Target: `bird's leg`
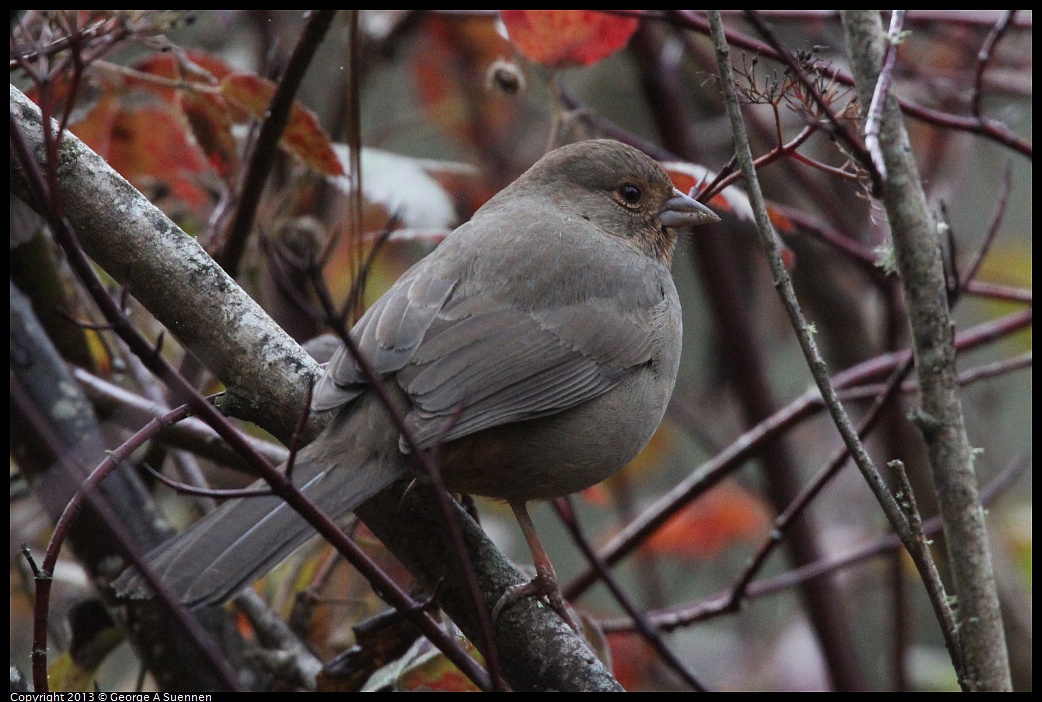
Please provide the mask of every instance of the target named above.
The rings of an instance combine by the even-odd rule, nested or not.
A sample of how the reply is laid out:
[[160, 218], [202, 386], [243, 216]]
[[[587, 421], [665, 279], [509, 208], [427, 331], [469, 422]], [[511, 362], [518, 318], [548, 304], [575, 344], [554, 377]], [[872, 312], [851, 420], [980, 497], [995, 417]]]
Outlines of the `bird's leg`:
[[507, 589], [493, 608], [492, 619], [495, 622], [504, 606], [525, 597], [536, 595], [545, 595], [551, 607], [579, 634], [579, 626], [569, 613], [565, 601], [558, 585], [555, 572], [537, 534], [524, 502], [509, 502], [531, 551], [537, 576], [528, 582], [511, 586]]

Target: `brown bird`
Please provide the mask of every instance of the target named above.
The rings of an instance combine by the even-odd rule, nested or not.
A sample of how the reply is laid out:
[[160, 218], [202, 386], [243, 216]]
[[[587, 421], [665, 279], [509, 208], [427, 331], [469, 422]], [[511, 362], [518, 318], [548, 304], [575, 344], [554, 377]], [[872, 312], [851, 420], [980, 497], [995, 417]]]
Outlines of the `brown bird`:
[[[377, 372], [400, 417], [422, 449], [435, 447], [445, 483], [452, 490], [506, 500], [512, 507], [532, 551], [538, 574], [532, 584], [508, 592], [495, 608], [532, 591], [549, 594], [552, 605], [568, 620], [554, 576], [527, 512], [526, 502], [566, 495], [598, 483], [622, 468], [644, 447], [661, 421], [676, 379], [681, 347], [681, 310], [669, 267], [680, 230], [719, 219], [707, 208], [675, 189], [662, 167], [642, 152], [613, 140], [593, 140], [554, 149], [483, 206], [434, 251], [412, 267], [359, 320], [350, 335]], [[345, 347], [339, 349], [314, 391], [313, 410], [337, 412], [324, 431], [297, 455], [293, 476], [302, 491], [333, 517], [340, 517], [411, 470], [409, 448], [365, 374]], [[148, 555], [149, 563], [187, 605], [218, 604], [262, 576], [314, 533], [314, 529], [278, 497], [233, 499]], [[128, 570], [116, 582], [117, 591], [135, 597], [148, 593], [139, 575]]]

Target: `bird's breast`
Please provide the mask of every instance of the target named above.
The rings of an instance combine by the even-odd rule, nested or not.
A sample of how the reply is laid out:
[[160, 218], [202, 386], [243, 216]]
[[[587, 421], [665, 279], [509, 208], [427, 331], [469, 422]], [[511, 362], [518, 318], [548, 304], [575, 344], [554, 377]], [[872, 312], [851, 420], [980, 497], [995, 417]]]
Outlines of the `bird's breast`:
[[677, 338], [675, 351], [669, 341], [652, 362], [630, 370], [618, 384], [603, 394], [578, 406], [547, 416], [493, 427], [440, 446], [439, 456], [446, 484], [453, 490], [511, 501], [543, 500], [574, 493], [601, 482], [626, 466], [647, 444], [662, 419], [675, 383], [680, 344]]

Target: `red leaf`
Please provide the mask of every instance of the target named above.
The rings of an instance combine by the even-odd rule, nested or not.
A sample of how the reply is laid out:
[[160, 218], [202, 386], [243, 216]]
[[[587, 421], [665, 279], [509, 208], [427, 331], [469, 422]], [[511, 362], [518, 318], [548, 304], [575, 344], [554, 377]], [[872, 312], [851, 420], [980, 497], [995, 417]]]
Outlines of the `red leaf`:
[[148, 192], [158, 183], [163, 183], [192, 208], [204, 206], [210, 201], [208, 195], [195, 184], [198, 176], [205, 172], [206, 166], [197, 149], [186, 137], [183, 122], [168, 109], [149, 106], [121, 110], [116, 114], [112, 125], [109, 152], [106, 158], [110, 165], [138, 188]]
[[[737, 217], [741, 225], [755, 226], [754, 216], [747, 195], [732, 184], [716, 195], [707, 204], [719, 214], [723, 216], [726, 224], [729, 216]], [[689, 194], [693, 188], [700, 188], [713, 181], [717, 175], [704, 167], [695, 164], [682, 162], [662, 163], [662, 165], [678, 189]], [[787, 270], [793, 270], [796, 262], [795, 252], [786, 244], [783, 237], [791, 236], [796, 230], [795, 224], [786, 216], [768, 204], [768, 212], [777, 235], [776, 240], [783, 262]]]
[[196, 141], [220, 177], [226, 181], [230, 181], [236, 170], [238, 162], [235, 140], [231, 130], [232, 122], [226, 102], [218, 95], [193, 91], [178, 91], [178, 102], [182, 111], [189, 123]]
[[107, 158], [109, 153], [113, 124], [120, 109], [116, 93], [112, 89], [105, 88], [96, 102], [80, 115], [80, 119], [71, 123], [70, 130], [103, 158]]
[[765, 533], [769, 522], [768, 510], [760, 499], [734, 483], [719, 484], [691, 505], [675, 515], [646, 542], [644, 548], [653, 553], [694, 558], [712, 557], [734, 541], [754, 539]]
[[555, 68], [590, 65], [605, 58], [625, 46], [639, 25], [638, 18], [613, 15], [591, 10], [503, 10], [500, 14], [512, 42], [528, 59]]
[[658, 657], [646, 640], [631, 633], [616, 633], [608, 634], [608, 642], [611, 650], [612, 672], [620, 684], [628, 691], [636, 691], [645, 688], [658, 663]]
[[[495, 150], [510, 140], [520, 111], [514, 101], [502, 99], [500, 93], [485, 88], [485, 70], [497, 60], [513, 53], [509, 41], [496, 31], [496, 23], [485, 17], [454, 17], [450, 19], [437, 14], [426, 14], [417, 36], [418, 42], [411, 63], [417, 94], [430, 119], [472, 149], [482, 151]], [[507, 183], [491, 180], [489, 197]]]
[[[342, 166], [333, 149], [329, 137], [322, 128], [314, 113], [295, 101], [289, 122], [281, 140], [282, 146], [300, 158], [310, 167], [326, 175], [334, 176], [345, 174]], [[219, 87], [221, 95], [230, 103], [242, 109], [258, 120], [264, 118], [275, 90], [275, 84], [258, 76], [243, 74], [232, 74], [222, 80]]]
[[[154, 54], [130, 66], [135, 70], [171, 80], [185, 80], [209, 85], [224, 78], [232, 72], [229, 66], [217, 57], [203, 52], [188, 51], [179, 58], [170, 52]], [[161, 96], [167, 100], [173, 100], [174, 88], [159, 85], [144, 78], [129, 75], [124, 77], [126, 87], [143, 89]]]

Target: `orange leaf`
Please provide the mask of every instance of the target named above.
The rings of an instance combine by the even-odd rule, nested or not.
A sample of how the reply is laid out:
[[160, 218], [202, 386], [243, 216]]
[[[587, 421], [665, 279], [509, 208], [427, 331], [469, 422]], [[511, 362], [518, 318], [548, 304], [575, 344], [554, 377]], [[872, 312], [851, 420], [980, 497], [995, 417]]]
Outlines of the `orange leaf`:
[[102, 91], [97, 100], [84, 111], [77, 109], [75, 114], [80, 118], [71, 123], [70, 130], [97, 153], [104, 158], [108, 157], [112, 135], [113, 124], [120, 109], [116, 93], [106, 86]]
[[632, 17], [624, 17], [591, 10], [501, 10], [500, 15], [511, 41], [528, 59], [555, 68], [570, 66], [587, 66], [602, 60], [625, 46], [638, 27], [639, 19]]
[[[344, 170], [332, 147], [331, 140], [320, 125], [317, 116], [298, 102], [294, 102], [289, 122], [281, 139], [282, 146], [297, 156], [313, 169], [330, 176], [343, 175]], [[258, 120], [264, 118], [275, 90], [275, 84], [258, 76], [245, 74], [232, 74], [222, 80], [219, 87], [221, 95], [230, 103], [242, 109]]]
[[765, 534], [769, 523], [769, 511], [761, 499], [732, 482], [725, 482], [713, 488], [694, 503], [672, 517], [646, 543], [644, 548], [653, 553], [664, 555], [677, 555], [690, 558], [705, 558], [712, 557], [735, 540], [751, 540]]
[[[484, 72], [492, 63], [513, 52], [510, 43], [496, 31], [496, 23], [485, 17], [447, 17], [437, 14], [426, 14], [411, 63], [417, 94], [430, 119], [472, 148], [484, 151], [492, 145], [509, 141], [519, 112], [512, 100], [504, 100], [497, 92], [486, 89]], [[507, 183], [493, 183], [491, 195]]]
[[183, 122], [168, 109], [149, 106], [120, 110], [113, 122], [109, 152], [107, 158], [110, 165], [137, 187], [147, 192], [158, 182], [164, 183], [193, 208], [207, 204], [210, 198], [194, 184], [195, 176], [205, 172], [206, 165], [197, 148], [187, 139]]

